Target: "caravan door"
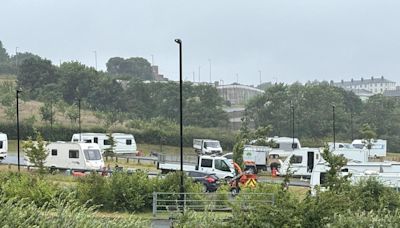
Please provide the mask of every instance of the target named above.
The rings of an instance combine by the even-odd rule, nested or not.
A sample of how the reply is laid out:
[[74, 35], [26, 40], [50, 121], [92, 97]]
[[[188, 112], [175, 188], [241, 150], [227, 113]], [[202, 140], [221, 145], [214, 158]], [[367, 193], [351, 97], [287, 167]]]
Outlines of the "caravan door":
[[314, 156], [315, 156], [314, 152], [310, 151], [308, 151], [307, 154], [307, 173], [312, 173], [314, 166]]

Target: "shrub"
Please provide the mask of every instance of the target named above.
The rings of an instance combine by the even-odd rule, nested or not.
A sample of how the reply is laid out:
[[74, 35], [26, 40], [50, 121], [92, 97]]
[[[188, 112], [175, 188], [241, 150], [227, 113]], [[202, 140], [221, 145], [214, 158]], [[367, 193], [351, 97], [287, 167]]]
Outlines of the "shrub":
[[28, 200], [33, 202], [36, 206], [41, 206], [48, 202], [56, 196], [61, 194], [64, 191], [56, 185], [51, 182], [39, 177], [35, 175], [20, 173], [6, 172], [8, 173], [0, 173], [0, 194], [7, 199], [15, 198]]
[[3, 227], [85, 227], [89, 228], [106, 227], [136, 227], [140, 228], [149, 227], [149, 222], [133, 216], [126, 218], [116, 218], [112, 219], [106, 218], [100, 218], [95, 216], [95, 207], [87, 207], [72, 199], [72, 196], [66, 195], [54, 198], [47, 203], [39, 207], [35, 203], [22, 200], [17, 200], [16, 198], [8, 199], [0, 194], [0, 226]]

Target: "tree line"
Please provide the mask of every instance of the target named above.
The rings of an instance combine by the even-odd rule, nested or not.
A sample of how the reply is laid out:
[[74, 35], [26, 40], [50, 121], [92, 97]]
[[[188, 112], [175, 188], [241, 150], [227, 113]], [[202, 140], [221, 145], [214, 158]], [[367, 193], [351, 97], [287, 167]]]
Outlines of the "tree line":
[[291, 85], [277, 84], [266, 89], [264, 94], [253, 99], [247, 104], [246, 108], [245, 123], [253, 120], [256, 127], [271, 127], [271, 135], [288, 136], [292, 136], [293, 132], [293, 118], [294, 120], [294, 135], [308, 144], [314, 145], [318, 144], [320, 145], [328, 141], [333, 141], [333, 122], [334, 120], [336, 141], [344, 141], [348, 142], [356, 138], [360, 138], [362, 135], [361, 129], [364, 124], [368, 124], [375, 133], [376, 131], [377, 137], [388, 140], [388, 145], [389, 151], [400, 151], [400, 146], [398, 142], [400, 141], [400, 99], [392, 97], [386, 97], [380, 94], [374, 95], [364, 102], [352, 92], [324, 83], [304, 85], [297, 83]]
[[[179, 84], [171, 81], [165, 82], [154, 81], [151, 65], [145, 58], [137, 57], [124, 59], [119, 57], [110, 58], [107, 64], [107, 72], [99, 71], [76, 61], [60, 63], [60, 66], [53, 65], [51, 61], [30, 53], [19, 53], [13, 56], [9, 55], [0, 42], [0, 73], [17, 74], [17, 87], [23, 91], [22, 97], [27, 100], [38, 100], [46, 103], [41, 110], [42, 120], [49, 121], [54, 113], [49, 108], [59, 101], [63, 101], [68, 105], [76, 107], [80, 100], [82, 107], [100, 113], [112, 122], [136, 119], [148, 120], [156, 117], [160, 117], [178, 123], [180, 114], [179, 107]], [[210, 85], [194, 85], [186, 81], [183, 86], [183, 105], [184, 125], [189, 126], [212, 127], [226, 126], [228, 122], [227, 114], [222, 109], [223, 100], [218, 94], [216, 88]]]

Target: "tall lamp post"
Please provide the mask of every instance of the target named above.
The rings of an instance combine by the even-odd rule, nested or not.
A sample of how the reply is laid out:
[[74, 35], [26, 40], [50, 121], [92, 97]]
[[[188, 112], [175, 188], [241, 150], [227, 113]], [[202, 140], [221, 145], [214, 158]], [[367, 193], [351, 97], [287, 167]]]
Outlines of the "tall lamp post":
[[333, 147], [335, 151], [335, 139], [336, 135], [335, 124], [335, 106], [336, 105], [332, 104], [332, 109], [333, 125]]
[[19, 122], [19, 93], [21, 93], [21, 91], [17, 89], [16, 92], [16, 109], [17, 125], [17, 158], [18, 171], [20, 171], [20, 139]]
[[295, 147], [295, 138], [294, 133], [295, 129], [294, 131], [295, 127], [295, 117], [294, 110], [294, 106], [291, 102], [290, 108], [291, 106], [292, 116], [292, 141], [293, 139], [292, 144], [292, 148], [294, 151]]
[[353, 141], [354, 140], [353, 127], [353, 113], [352, 109], [350, 114], [351, 128], [351, 140]]
[[78, 102], [78, 116], [79, 132], [79, 139], [80, 143], [82, 141], [81, 136], [82, 132], [81, 131], [81, 100], [79, 97]]
[[183, 175], [183, 122], [182, 99], [182, 41], [179, 39], [175, 39], [175, 41], [179, 46], [179, 72], [180, 78], [179, 82], [180, 94], [180, 173], [181, 171], [180, 180], [180, 199], [182, 203], [183, 201], [184, 186]]
[[95, 62], [95, 68], [97, 72], [97, 51], [96, 50], [92, 51], [94, 52]]

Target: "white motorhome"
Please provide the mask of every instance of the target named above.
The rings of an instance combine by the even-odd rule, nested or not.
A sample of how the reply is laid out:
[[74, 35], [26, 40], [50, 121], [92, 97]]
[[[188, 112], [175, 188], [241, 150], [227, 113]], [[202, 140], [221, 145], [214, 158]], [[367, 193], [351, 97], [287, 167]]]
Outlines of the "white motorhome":
[[3, 133], [0, 133], [0, 161], [6, 158], [7, 157], [8, 147], [8, 143], [7, 134]]
[[[98, 144], [100, 148], [102, 153], [108, 148], [110, 148], [110, 141], [108, 135], [104, 133], [80, 133], [82, 134], [76, 133], [78, 134], [73, 134], [71, 141], [73, 142], [77, 142], [94, 143]], [[115, 142], [114, 154], [115, 153], [137, 153], [137, 148], [135, 140], [133, 135], [131, 134], [117, 133], [112, 133], [112, 136]]]
[[378, 139], [376, 140], [372, 139], [371, 142], [372, 144], [370, 149], [367, 148], [367, 144], [366, 140], [358, 139], [354, 140], [353, 139], [352, 145], [356, 148], [368, 150], [369, 154], [369, 157], [386, 157], [387, 149], [387, 140]]
[[[196, 163], [189, 163], [185, 162], [183, 166], [183, 171], [196, 171], [194, 170], [201, 171], [207, 173], [211, 173], [221, 179], [229, 179], [234, 177], [235, 172], [233, 166], [229, 160], [224, 157], [219, 156], [199, 155]], [[171, 171], [175, 171], [180, 170], [180, 163], [172, 161], [165, 161], [160, 159], [156, 167], [161, 170], [163, 174]]]
[[193, 139], [193, 148], [194, 148], [196, 153], [201, 154], [207, 154], [211, 155], [212, 154], [216, 154], [221, 155], [223, 151], [219, 141], [218, 140], [204, 139]]
[[267, 168], [267, 159], [269, 152], [271, 149], [270, 147], [262, 146], [246, 145], [244, 146], [243, 155], [243, 161], [249, 161], [254, 162], [258, 170], [259, 169], [266, 170]]
[[[45, 166], [48, 167], [60, 169], [87, 170], [101, 170], [104, 166], [104, 162], [98, 145], [94, 143], [87, 143], [65, 142], [54, 142], [47, 145], [46, 147], [48, 155], [45, 162]], [[34, 165], [26, 158], [28, 167]]]

